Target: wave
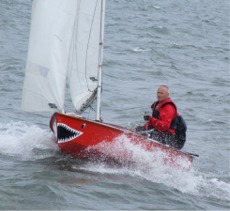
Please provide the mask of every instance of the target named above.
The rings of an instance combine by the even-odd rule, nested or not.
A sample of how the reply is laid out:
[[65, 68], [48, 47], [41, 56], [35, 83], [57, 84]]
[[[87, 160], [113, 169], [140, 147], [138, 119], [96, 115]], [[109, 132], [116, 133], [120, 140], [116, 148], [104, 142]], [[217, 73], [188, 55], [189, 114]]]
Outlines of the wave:
[[0, 123], [0, 134], [1, 144], [0, 153], [1, 155], [17, 157], [23, 160], [32, 160], [41, 159], [52, 156], [58, 151], [57, 145], [52, 141], [53, 137], [49, 131], [42, 129], [35, 125], [29, 125], [23, 122], [18, 122], [12, 121], [8, 123]]
[[[126, 149], [132, 156], [132, 158], [135, 162], [131, 165], [123, 165], [119, 166], [107, 165], [107, 163], [100, 162], [94, 163], [91, 162], [82, 164], [75, 166], [77, 162], [73, 162], [73, 158], [68, 157], [59, 157], [56, 164], [61, 163], [63, 170], [74, 171], [82, 170], [86, 172], [91, 172], [103, 174], [126, 175], [155, 183], [167, 185], [165, 186], [176, 189], [182, 193], [191, 194], [200, 197], [219, 199], [229, 202], [230, 186], [228, 182], [228, 176], [224, 177], [219, 175], [212, 175], [211, 172], [203, 172], [196, 168], [195, 164], [192, 169], [188, 171], [183, 170], [171, 165], [164, 165], [161, 152], [157, 152], [152, 160], [153, 156], [152, 152], [147, 152], [137, 145], [133, 145], [126, 136], [122, 136], [113, 142], [113, 146], [104, 144], [104, 150], [115, 155], [117, 153], [122, 149]], [[53, 157], [59, 150], [57, 145], [52, 141], [53, 137], [52, 132], [40, 128], [36, 125], [30, 125], [23, 122], [9, 122], [8, 124], [0, 123], [0, 137], [1, 141], [0, 156], [10, 156], [18, 158], [21, 160], [36, 160]], [[187, 165], [186, 161], [181, 160], [182, 165], [186, 166]], [[71, 168], [67, 166], [71, 164]], [[65, 163], [65, 159], [68, 159]]]
[[148, 52], [153, 50], [150, 48], [136, 47], [132, 50], [135, 52]]
[[[131, 166], [126, 164], [118, 167], [113, 167], [109, 166], [104, 163], [91, 164], [91, 163], [83, 167], [85, 170], [94, 172], [110, 174], [118, 174], [127, 175], [156, 183], [164, 184], [168, 187], [176, 189], [183, 193], [194, 195], [200, 197], [219, 199], [229, 202], [230, 185], [227, 181], [224, 181], [222, 177], [218, 175], [213, 175], [209, 172], [203, 172], [196, 168], [195, 164], [192, 169], [188, 170], [180, 169], [172, 165], [167, 165], [162, 161], [164, 156], [162, 152], [154, 152], [154, 156], [151, 152], [144, 151], [140, 146], [131, 144], [128, 139], [123, 136], [112, 144], [104, 144], [103, 147], [106, 153], [115, 155], [120, 153], [121, 149], [126, 149], [132, 157], [133, 162]], [[181, 159], [181, 166], [185, 167], [189, 165], [186, 160]], [[197, 159], [194, 163], [199, 162]]]

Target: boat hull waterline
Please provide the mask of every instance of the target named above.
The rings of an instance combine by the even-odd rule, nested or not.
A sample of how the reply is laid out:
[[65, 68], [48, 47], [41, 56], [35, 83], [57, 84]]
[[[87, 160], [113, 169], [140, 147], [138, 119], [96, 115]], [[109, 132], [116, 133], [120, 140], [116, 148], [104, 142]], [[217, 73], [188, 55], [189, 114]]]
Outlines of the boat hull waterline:
[[108, 144], [112, 143], [121, 136], [125, 136], [133, 145], [136, 145], [148, 152], [156, 153], [160, 151], [164, 153], [167, 156], [164, 156], [164, 162], [171, 165], [180, 166], [181, 160], [186, 161], [188, 165], [186, 168], [191, 165], [194, 157], [189, 153], [169, 147], [153, 140], [152, 140], [129, 129], [114, 125], [104, 123], [99, 121], [89, 120], [83, 118], [74, 114], [70, 114], [54, 113], [50, 121], [50, 127], [54, 134], [58, 145], [61, 150], [73, 156], [78, 158], [106, 160], [112, 160], [121, 163], [133, 162], [132, 157], [132, 152], [125, 149], [124, 150], [114, 154], [115, 153], [108, 152], [104, 149], [104, 145], [102, 143]]

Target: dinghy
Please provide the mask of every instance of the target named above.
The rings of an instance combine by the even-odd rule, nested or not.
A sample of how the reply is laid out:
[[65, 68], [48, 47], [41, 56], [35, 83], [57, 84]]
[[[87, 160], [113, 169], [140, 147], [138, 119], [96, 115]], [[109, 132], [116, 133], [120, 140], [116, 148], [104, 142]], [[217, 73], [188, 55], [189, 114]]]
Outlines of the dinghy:
[[[45, 112], [49, 111], [53, 113], [50, 122], [50, 127], [54, 134], [58, 145], [61, 150], [78, 158], [105, 160], [113, 160], [121, 162], [132, 161], [132, 154], [127, 148], [116, 153], [107, 153], [102, 143], [111, 144], [120, 137], [125, 136], [127, 141], [153, 154], [161, 150], [165, 155], [163, 161], [179, 165], [182, 158], [191, 164], [194, 158], [193, 154], [181, 151], [161, 144], [130, 129], [106, 123], [101, 120], [101, 101], [103, 46], [105, 7], [105, 0], [34, 0], [33, 2], [29, 46], [25, 77], [23, 90], [22, 105], [23, 110], [29, 112]], [[96, 118], [92, 120], [84, 118], [80, 115], [96, 100]], [[71, 100], [75, 109], [75, 113], [66, 113], [65, 108], [65, 99], [67, 85], [71, 96]]]

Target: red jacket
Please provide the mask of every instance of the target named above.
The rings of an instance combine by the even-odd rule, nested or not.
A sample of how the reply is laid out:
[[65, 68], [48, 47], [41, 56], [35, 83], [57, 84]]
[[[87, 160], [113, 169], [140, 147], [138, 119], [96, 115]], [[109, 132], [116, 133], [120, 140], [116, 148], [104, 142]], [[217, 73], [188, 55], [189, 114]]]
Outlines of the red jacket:
[[[176, 106], [171, 105], [174, 104], [175, 105], [173, 101], [169, 98], [168, 99], [158, 103], [155, 108], [155, 110], [159, 111], [159, 119], [151, 116], [149, 116], [149, 122], [148, 122], [144, 125], [145, 129], [149, 129], [153, 128], [161, 132], [168, 132], [171, 134], [175, 134], [175, 130], [170, 128], [171, 124], [173, 119], [176, 118], [177, 114]], [[166, 104], [169, 103], [169, 102], [173, 104], [169, 104]]]

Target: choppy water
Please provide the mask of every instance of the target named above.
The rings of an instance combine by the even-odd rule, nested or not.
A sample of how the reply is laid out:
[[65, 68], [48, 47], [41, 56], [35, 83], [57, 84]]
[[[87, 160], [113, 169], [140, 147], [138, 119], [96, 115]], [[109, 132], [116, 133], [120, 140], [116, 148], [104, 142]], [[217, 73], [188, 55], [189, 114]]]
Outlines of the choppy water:
[[[195, 161], [191, 171], [185, 172], [166, 166], [161, 165], [159, 161], [153, 162], [148, 159], [151, 155], [127, 143], [124, 147], [133, 152], [134, 158], [140, 163], [135, 166], [114, 167], [98, 163], [83, 163], [60, 153], [57, 147], [52, 141], [53, 136], [48, 127], [50, 114], [29, 114], [21, 111], [21, 95], [28, 42], [31, 6], [32, 0], [0, 0], [0, 118], [0, 142], [0, 209], [30, 209], [34, 210], [55, 209], [80, 209], [135, 210], [139, 209], [208, 210], [230, 209], [230, 174], [229, 146], [230, 136], [230, 107], [229, 26], [230, 7], [228, 0], [211, 1], [207, 0], [176, 0], [172, 1], [148, 0], [137, 1], [119, 0], [107, 0], [105, 38], [102, 113], [104, 121], [133, 128], [138, 124], [143, 123], [142, 118], [144, 111], [148, 111], [152, 102], [156, 99], [155, 93], [159, 84], [168, 84], [171, 90], [171, 96], [177, 104], [188, 125], [188, 138], [184, 150], [201, 155]], [[92, 111], [88, 116], [94, 115]]]

